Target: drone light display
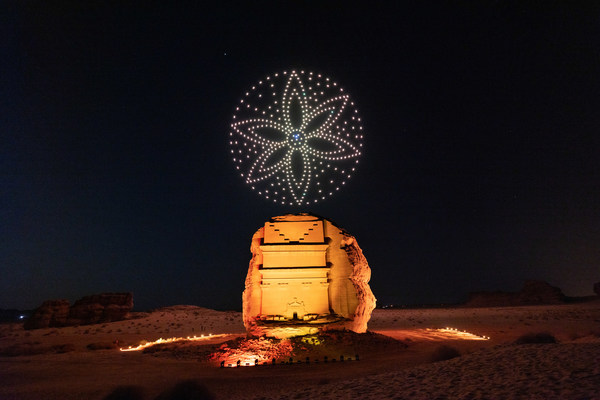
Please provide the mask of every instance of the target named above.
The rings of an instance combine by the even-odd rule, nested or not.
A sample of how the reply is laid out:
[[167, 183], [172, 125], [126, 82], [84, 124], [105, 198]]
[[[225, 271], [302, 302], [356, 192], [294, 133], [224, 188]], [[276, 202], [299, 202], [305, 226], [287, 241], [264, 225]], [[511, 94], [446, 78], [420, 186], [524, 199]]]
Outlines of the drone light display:
[[267, 76], [249, 89], [240, 100], [234, 112], [229, 135], [230, 152], [236, 169], [240, 175], [251, 188], [270, 201], [286, 205], [310, 205], [333, 195], [349, 180], [357, 168], [363, 145], [363, 128], [358, 111], [349, 96], [337, 82], [320, 74], [301, 70], [289, 70]]

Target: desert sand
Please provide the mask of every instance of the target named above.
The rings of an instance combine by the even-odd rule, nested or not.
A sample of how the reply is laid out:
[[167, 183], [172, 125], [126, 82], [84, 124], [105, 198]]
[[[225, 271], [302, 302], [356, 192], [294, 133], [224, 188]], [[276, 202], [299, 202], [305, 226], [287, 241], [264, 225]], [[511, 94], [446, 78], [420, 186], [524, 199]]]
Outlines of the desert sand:
[[[182, 382], [192, 380], [203, 386], [218, 399], [279, 399], [316, 398], [347, 399], [600, 399], [600, 300], [561, 305], [484, 308], [462, 308], [376, 309], [369, 324], [370, 335], [352, 348], [361, 360], [347, 361], [356, 354], [346, 354], [345, 362], [340, 362], [338, 354], [329, 354], [329, 362], [324, 363], [322, 358], [331, 348], [322, 348], [309, 363], [278, 364], [236, 368], [221, 368], [207, 361], [205, 355], [217, 349], [223, 342], [245, 335], [241, 313], [216, 311], [194, 306], [176, 306], [159, 309], [149, 313], [133, 313], [128, 320], [103, 324], [26, 331], [17, 323], [0, 325], [0, 399], [102, 399], [129, 386], [136, 399], [154, 399]], [[125, 348], [161, 338], [208, 335], [220, 335], [176, 347], [165, 347], [165, 351], [121, 352], [116, 346]], [[523, 335], [543, 332], [551, 335], [558, 343], [514, 344]]]

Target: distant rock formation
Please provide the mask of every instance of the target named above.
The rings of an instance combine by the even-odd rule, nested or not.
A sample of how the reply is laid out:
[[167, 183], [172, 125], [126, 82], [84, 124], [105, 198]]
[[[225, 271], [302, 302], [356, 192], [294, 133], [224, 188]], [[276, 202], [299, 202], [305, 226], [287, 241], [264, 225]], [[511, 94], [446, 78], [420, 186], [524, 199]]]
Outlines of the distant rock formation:
[[531, 280], [525, 282], [524, 286], [520, 293], [519, 299], [522, 304], [560, 304], [565, 302], [566, 297], [560, 288], [552, 286], [546, 282], [542, 281]]
[[58, 300], [48, 300], [35, 310], [29, 318], [24, 322], [24, 329], [30, 330], [51, 327], [56, 327], [65, 326], [69, 315], [69, 301], [64, 299], [60, 299]]
[[124, 319], [126, 315], [130, 312], [133, 307], [133, 293], [103, 293], [98, 295], [85, 296], [74, 303], [69, 312], [68, 325], [79, 325], [118, 321]]
[[471, 292], [465, 306], [474, 307], [514, 306], [549, 304], [561, 304], [565, 302], [566, 298], [561, 289], [554, 287], [543, 281], [531, 280], [527, 280], [520, 292], [505, 292], [501, 291], [489, 292]]
[[29, 330], [52, 327], [57, 327], [92, 324], [103, 322], [110, 322], [124, 319], [133, 307], [133, 293], [104, 293], [102, 294], [87, 296], [75, 302], [71, 308], [68, 300], [50, 300], [46, 301], [32, 313], [32, 315], [24, 322], [24, 328]]
[[594, 293], [598, 296], [600, 296], [600, 282], [596, 282], [593, 287]]

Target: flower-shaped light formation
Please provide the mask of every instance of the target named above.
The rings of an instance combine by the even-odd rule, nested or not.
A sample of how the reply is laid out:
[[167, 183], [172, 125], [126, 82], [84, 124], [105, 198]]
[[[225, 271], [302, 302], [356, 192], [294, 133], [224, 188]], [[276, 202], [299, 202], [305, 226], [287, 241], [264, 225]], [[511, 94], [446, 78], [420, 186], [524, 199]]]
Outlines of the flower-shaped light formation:
[[363, 129], [358, 111], [349, 96], [337, 82], [320, 74], [301, 70], [291, 70], [267, 76], [249, 89], [240, 101], [234, 112], [229, 139], [231, 156], [240, 175], [251, 188], [270, 201], [286, 205], [308, 205], [323, 200], [337, 192], [350, 178], [356, 169], [362, 149]]

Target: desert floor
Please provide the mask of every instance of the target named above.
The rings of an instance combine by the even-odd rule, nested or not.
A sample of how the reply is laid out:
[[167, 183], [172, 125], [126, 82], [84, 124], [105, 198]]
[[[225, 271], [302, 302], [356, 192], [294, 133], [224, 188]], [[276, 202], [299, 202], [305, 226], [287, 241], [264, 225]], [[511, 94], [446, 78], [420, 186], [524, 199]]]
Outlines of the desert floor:
[[[211, 351], [225, 341], [245, 334], [239, 312], [222, 312], [191, 306], [168, 307], [149, 313], [132, 313], [132, 319], [104, 324], [24, 331], [21, 324], [0, 324], [0, 399], [104, 399], [130, 386], [131, 399], [169, 398], [167, 392], [182, 382], [192, 380], [202, 385], [218, 399], [274, 398], [389, 399], [600, 399], [600, 300], [582, 303], [548, 306], [481, 308], [376, 309], [369, 324], [369, 330], [398, 340], [367, 340], [352, 350], [361, 356], [359, 361], [339, 362], [339, 355], [331, 354], [328, 363], [299, 363], [220, 369], [192, 352], [122, 352], [111, 347], [116, 340], [123, 347], [161, 338], [225, 334], [202, 341], [202, 350]], [[514, 344], [524, 334], [541, 332], [552, 334], [559, 343]], [[450, 349], [440, 350], [441, 345], [453, 347], [460, 355], [449, 360]]]

